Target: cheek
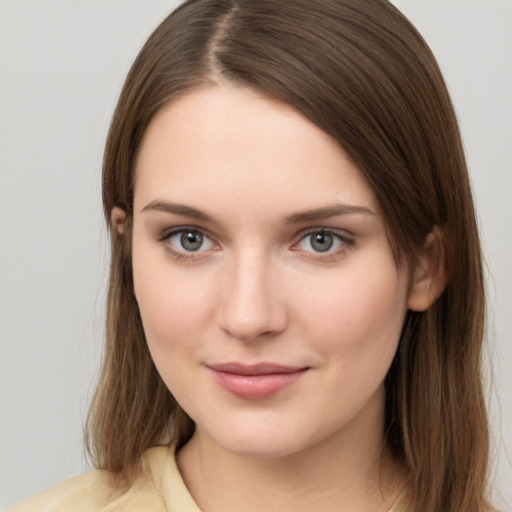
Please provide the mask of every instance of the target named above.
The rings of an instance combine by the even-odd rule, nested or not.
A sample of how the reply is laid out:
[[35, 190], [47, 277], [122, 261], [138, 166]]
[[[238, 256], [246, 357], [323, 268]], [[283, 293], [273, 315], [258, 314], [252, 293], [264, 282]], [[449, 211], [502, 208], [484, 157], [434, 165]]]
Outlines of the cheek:
[[[406, 282], [397, 272], [393, 264], [387, 272], [359, 272], [353, 271], [345, 275], [344, 279], [332, 284], [323, 294], [316, 294], [316, 301], [309, 303], [309, 311], [304, 310], [303, 314], [308, 315], [309, 323], [302, 330], [308, 329], [308, 337], [315, 346], [315, 350], [323, 356], [326, 372], [326, 384], [330, 392], [325, 394], [325, 409], [332, 409], [334, 415], [349, 421], [378, 391], [383, 389], [383, 383], [396, 352], [406, 311]], [[334, 402], [330, 402], [333, 396], [338, 397]]]
[[211, 284], [200, 271], [185, 269], [170, 265], [165, 254], [154, 255], [155, 251], [146, 250], [142, 247], [137, 250], [134, 248], [133, 259], [134, 289], [148, 343], [151, 349], [156, 345], [165, 350], [172, 350], [178, 340], [181, 345], [192, 343], [199, 331], [205, 327], [206, 320], [211, 314], [209, 307], [213, 302], [214, 289]]
[[314, 286], [310, 283], [299, 296], [310, 298], [301, 305], [299, 316], [309, 319], [307, 328], [310, 332], [310, 338], [318, 341], [327, 352], [361, 352], [367, 356], [373, 353], [377, 354], [393, 352], [396, 348], [407, 309], [407, 282], [405, 277], [400, 274], [393, 263], [386, 266], [387, 270], [370, 265], [362, 265], [343, 272], [329, 280], [324, 286]]
[[350, 301], [350, 314], [349, 323], [366, 329], [376, 335], [380, 333], [382, 337], [386, 333], [390, 334], [394, 333], [399, 334], [407, 309], [406, 288], [406, 282], [393, 266], [388, 272], [372, 273], [370, 272], [364, 276], [360, 276], [352, 282], [347, 300]]

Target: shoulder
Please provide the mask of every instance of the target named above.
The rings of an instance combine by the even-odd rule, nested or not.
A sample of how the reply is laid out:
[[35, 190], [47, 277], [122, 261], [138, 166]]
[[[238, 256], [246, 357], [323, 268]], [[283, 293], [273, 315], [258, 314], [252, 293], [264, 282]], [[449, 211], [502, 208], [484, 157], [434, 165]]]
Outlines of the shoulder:
[[54, 512], [68, 510], [78, 511], [85, 510], [92, 512], [101, 511], [108, 502], [115, 498], [115, 478], [106, 471], [98, 470], [75, 477], [52, 488], [37, 494], [13, 507], [9, 512]]
[[166, 510], [161, 487], [164, 481], [164, 473], [168, 465], [175, 466], [174, 455], [174, 449], [167, 447], [154, 447], [145, 452], [141, 460], [140, 470], [129, 485], [122, 485], [114, 475], [104, 470], [97, 470], [75, 477], [52, 488], [35, 495], [13, 507], [7, 512], [122, 512], [130, 510], [158, 512]]

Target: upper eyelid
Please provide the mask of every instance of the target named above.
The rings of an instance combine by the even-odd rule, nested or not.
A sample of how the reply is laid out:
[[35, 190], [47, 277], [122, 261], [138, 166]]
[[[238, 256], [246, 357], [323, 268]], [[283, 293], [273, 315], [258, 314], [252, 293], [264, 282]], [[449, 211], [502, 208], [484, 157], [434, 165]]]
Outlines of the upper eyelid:
[[158, 235], [158, 239], [162, 241], [168, 239], [173, 235], [182, 232], [187, 231], [193, 231], [198, 232], [202, 234], [211, 240], [216, 242], [216, 237], [207, 230], [191, 225], [184, 225], [180, 226], [177, 226], [165, 229]]
[[344, 239], [350, 240], [355, 236], [346, 230], [334, 228], [322, 227], [316, 227], [314, 228], [307, 228], [298, 233], [295, 237], [296, 240], [301, 240], [305, 237], [315, 233], [330, 233], [334, 235]]

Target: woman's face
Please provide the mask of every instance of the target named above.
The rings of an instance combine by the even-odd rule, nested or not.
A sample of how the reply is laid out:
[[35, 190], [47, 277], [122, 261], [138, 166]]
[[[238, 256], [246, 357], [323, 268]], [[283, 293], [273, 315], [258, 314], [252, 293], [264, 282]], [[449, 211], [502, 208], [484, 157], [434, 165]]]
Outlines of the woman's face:
[[166, 385], [197, 426], [197, 435], [223, 449], [251, 456], [276, 456], [294, 453], [328, 439], [382, 430], [384, 403], [383, 381], [396, 351], [408, 301], [407, 271], [397, 270], [375, 196], [363, 176], [332, 139], [294, 109], [248, 89], [224, 85], [196, 90], [163, 107], [146, 131], [138, 162], [134, 202], [133, 263], [135, 290], [151, 355]]

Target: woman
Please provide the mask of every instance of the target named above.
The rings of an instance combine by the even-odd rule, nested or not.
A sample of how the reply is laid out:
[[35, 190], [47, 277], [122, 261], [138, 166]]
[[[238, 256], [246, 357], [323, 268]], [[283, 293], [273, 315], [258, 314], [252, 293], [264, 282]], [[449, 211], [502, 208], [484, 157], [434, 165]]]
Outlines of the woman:
[[118, 103], [106, 147], [103, 180], [104, 211], [113, 239], [107, 325], [107, 346], [103, 372], [89, 418], [89, 447], [98, 469], [33, 498], [13, 510], [221, 510], [492, 511], [487, 501], [488, 428], [479, 372], [484, 306], [480, 248], [465, 162], [454, 112], [435, 59], [417, 32], [395, 8], [383, 0], [257, 0], [199, 0], [185, 2], [156, 29], [134, 63]]

